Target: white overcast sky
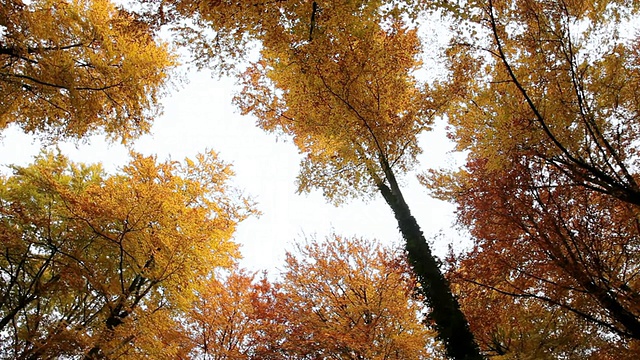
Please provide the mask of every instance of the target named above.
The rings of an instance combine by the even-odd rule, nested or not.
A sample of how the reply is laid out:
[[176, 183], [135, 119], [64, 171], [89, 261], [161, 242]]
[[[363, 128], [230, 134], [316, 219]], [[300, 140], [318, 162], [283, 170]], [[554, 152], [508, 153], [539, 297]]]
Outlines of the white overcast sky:
[[[188, 82], [173, 91], [163, 100], [164, 114], [155, 121], [151, 133], [133, 142], [133, 149], [146, 155], [157, 154], [159, 160], [169, 159], [180, 160], [212, 148], [227, 162], [232, 164], [235, 172], [234, 184], [255, 200], [263, 216], [249, 219], [240, 224], [234, 239], [241, 244], [243, 258], [241, 265], [252, 270], [275, 270], [283, 263], [285, 249], [291, 249], [292, 243], [314, 235], [320, 239], [333, 232], [342, 235], [375, 238], [385, 243], [399, 243], [400, 237], [393, 214], [379, 195], [366, 202], [354, 200], [338, 208], [328, 204], [319, 192], [297, 196], [295, 183], [300, 157], [293, 143], [265, 133], [254, 125], [254, 119], [248, 116], [241, 116], [231, 103], [234, 90], [234, 80], [212, 78], [209, 73], [191, 71], [186, 74]], [[457, 238], [452, 232], [453, 206], [430, 198], [426, 190], [418, 184], [413, 173], [404, 178], [405, 197], [426, 236], [433, 236], [442, 230], [449, 234], [436, 243], [436, 253], [443, 255], [449, 242]], [[108, 171], [113, 172], [128, 162], [128, 151], [123, 145], [107, 143], [102, 136], [94, 136], [85, 144], [62, 143], [58, 145], [62, 153], [77, 162], [101, 162]], [[1, 133], [0, 148], [0, 165], [15, 164], [26, 165], [41, 151], [41, 144], [33, 137], [11, 127]], [[424, 151], [418, 171], [433, 167], [450, 166], [459, 155], [451, 154], [452, 145], [446, 138], [442, 125], [437, 130], [422, 136], [421, 141]]]

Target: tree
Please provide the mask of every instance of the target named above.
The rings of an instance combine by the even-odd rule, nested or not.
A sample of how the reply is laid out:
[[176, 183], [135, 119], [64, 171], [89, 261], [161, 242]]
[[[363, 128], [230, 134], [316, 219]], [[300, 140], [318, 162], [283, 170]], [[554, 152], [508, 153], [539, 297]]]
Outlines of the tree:
[[199, 293], [196, 305], [186, 318], [186, 330], [192, 340], [194, 347], [190, 355], [205, 359], [429, 359], [436, 354], [434, 336], [421, 322], [422, 305], [416, 290], [416, 282], [403, 255], [368, 240], [335, 236], [322, 243], [314, 241], [304, 246], [298, 246], [295, 254], [289, 253], [280, 280], [270, 281], [264, 276], [255, 282], [255, 276], [236, 268], [221, 280], [213, 279]]
[[426, 329], [417, 316], [423, 310], [415, 292], [417, 283], [403, 255], [382, 247], [374, 242], [361, 239], [335, 236], [324, 242], [312, 242], [297, 248], [297, 254], [288, 253], [281, 286], [281, 316], [287, 330], [281, 346], [291, 358], [307, 359], [432, 359], [434, 344], [432, 332]]
[[266, 331], [265, 326], [260, 320], [260, 314], [255, 303], [259, 299], [267, 299], [271, 294], [267, 292], [262, 293], [260, 285], [254, 284], [255, 275], [240, 269], [234, 268], [228, 275], [221, 277], [212, 277], [200, 291], [195, 305], [185, 317], [187, 323], [186, 330], [190, 337], [193, 345], [191, 356], [200, 359], [249, 359], [260, 344], [256, 341], [260, 332]]
[[[250, 1], [234, 3], [217, 2], [205, 5], [195, 2], [163, 3], [157, 12], [190, 15], [199, 24], [215, 32], [214, 46], [236, 49], [250, 39], [258, 40], [262, 47], [260, 60], [252, 64], [244, 74], [243, 90], [235, 100], [244, 113], [256, 115], [259, 126], [268, 131], [290, 135], [305, 157], [298, 180], [302, 192], [318, 187], [332, 202], [339, 203], [350, 197], [380, 193], [392, 209], [407, 244], [408, 255], [428, 304], [432, 310], [431, 316], [450, 356], [460, 359], [476, 359], [480, 356], [464, 318], [417, 223], [403, 197], [396, 176], [410, 170], [419, 151], [417, 135], [428, 128], [433, 114], [445, 101], [443, 97], [432, 98], [426, 85], [419, 84], [413, 75], [420, 67], [420, 42], [416, 32], [402, 20], [405, 14], [413, 15], [414, 2], [351, 1], [347, 2], [323, 1], [314, 2], [300, 1], [273, 2]], [[202, 54], [206, 60], [212, 46], [203, 48]]]
[[131, 13], [116, 7], [108, 0], [37, 0], [24, 3], [19, 0], [3, 0], [0, 12], [0, 118], [0, 131], [11, 124], [18, 124], [25, 132], [37, 133], [49, 139], [79, 138], [103, 131], [113, 139], [127, 141], [148, 131], [152, 120], [158, 113], [158, 99], [167, 80], [168, 73], [177, 63], [167, 46], [155, 38], [153, 29]]
[[532, 297], [566, 309], [623, 337], [635, 338], [633, 323], [638, 310], [636, 269], [638, 257], [634, 250], [637, 246], [638, 232], [634, 207], [609, 196], [592, 192], [585, 188], [557, 183], [558, 178], [546, 179], [547, 185], [543, 187], [539, 178], [533, 178], [531, 162], [508, 172], [486, 170], [486, 162], [468, 165], [463, 185], [454, 197], [459, 205], [459, 220], [469, 227], [477, 246], [467, 255], [461, 265], [467, 269], [467, 278], [515, 296]]
[[89, 359], [115, 358], [119, 356], [137, 357], [172, 358], [185, 351], [178, 332], [178, 316], [191, 307], [196, 292], [213, 269], [230, 265], [238, 247], [230, 239], [237, 222], [244, 218], [249, 208], [231, 193], [226, 181], [231, 174], [229, 167], [220, 161], [213, 152], [198, 156], [196, 161], [158, 163], [154, 158], [133, 154], [131, 162], [115, 175], [108, 175], [97, 165], [80, 165], [72, 163], [62, 156], [44, 152], [31, 166], [14, 168], [14, 175], [2, 179], [0, 187], [1, 255], [0, 334], [2, 338], [0, 352], [1, 358], [28, 359], [59, 357], [82, 357]]
[[473, 31], [460, 31], [449, 52], [452, 86], [447, 89], [459, 99], [447, 111], [460, 149], [469, 151], [467, 166], [458, 173], [431, 178], [431, 186], [440, 187], [440, 194], [458, 204], [459, 219], [471, 232], [476, 246], [464, 258], [465, 278], [504, 294], [541, 301], [554, 311], [567, 311], [595, 325], [623, 350], [632, 348], [639, 337], [640, 313], [637, 278], [638, 214], [637, 154], [638, 128], [637, 96], [639, 53], [638, 40], [622, 37], [628, 19], [637, 13], [637, 3], [624, 1], [558, 2], [528, 1], [490, 1], [469, 2], [463, 19]]

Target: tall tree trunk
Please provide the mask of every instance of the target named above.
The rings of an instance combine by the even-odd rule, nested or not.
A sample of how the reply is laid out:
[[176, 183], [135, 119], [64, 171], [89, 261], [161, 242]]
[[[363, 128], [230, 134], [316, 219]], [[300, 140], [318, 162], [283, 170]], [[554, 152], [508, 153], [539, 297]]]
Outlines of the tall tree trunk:
[[386, 175], [391, 187], [383, 183], [378, 183], [378, 188], [394, 213], [399, 229], [405, 240], [409, 261], [420, 284], [420, 288], [431, 310], [430, 317], [434, 322], [440, 340], [444, 343], [446, 351], [448, 357], [458, 360], [476, 360], [483, 359], [466, 319], [459, 306], [457, 299], [452, 294], [447, 280], [440, 271], [438, 262], [434, 256], [415, 218], [411, 215], [410, 210], [402, 195], [391, 170], [387, 168]]

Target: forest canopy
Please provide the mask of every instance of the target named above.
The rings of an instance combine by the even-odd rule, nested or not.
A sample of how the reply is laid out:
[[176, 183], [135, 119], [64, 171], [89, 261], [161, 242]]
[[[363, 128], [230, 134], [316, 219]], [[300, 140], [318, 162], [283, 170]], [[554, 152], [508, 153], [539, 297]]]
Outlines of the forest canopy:
[[[380, 201], [389, 209], [403, 243], [393, 248], [358, 236], [336, 235], [292, 245], [278, 272], [259, 275], [242, 267], [235, 233], [241, 222], [259, 213], [260, 207], [238, 189], [230, 166], [211, 150], [179, 162], [131, 151], [128, 163], [113, 171], [74, 161], [57, 151], [45, 149], [29, 164], [11, 165], [0, 180], [0, 359], [32, 359], [68, 357], [90, 359], [142, 358], [253, 359], [484, 359], [633, 359], [640, 350], [640, 185], [638, 147], [640, 143], [640, 43], [636, 0], [548, 1], [540, 0], [400, 1], [319, 0], [247, 1], [138, 0], [120, 4], [105, 0], [0, 0], [0, 132], [14, 127], [51, 145], [66, 140], [81, 142], [100, 136], [135, 147], [136, 140], [150, 131], [179, 72], [188, 64], [237, 81], [232, 105], [268, 135], [289, 140], [299, 152], [298, 193], [319, 193], [331, 204], [348, 207], [353, 201]], [[466, 236], [468, 246], [438, 258], [433, 250], [444, 245], [425, 234], [424, 219], [412, 212], [415, 194], [407, 191], [408, 180], [415, 173], [430, 195], [455, 205], [457, 226], [441, 230], [450, 237]], [[418, 161], [433, 154], [431, 145], [420, 140], [434, 127], [442, 127], [466, 161], [449, 169], [429, 169]], [[446, 40], [440, 48], [426, 32], [427, 24]]]

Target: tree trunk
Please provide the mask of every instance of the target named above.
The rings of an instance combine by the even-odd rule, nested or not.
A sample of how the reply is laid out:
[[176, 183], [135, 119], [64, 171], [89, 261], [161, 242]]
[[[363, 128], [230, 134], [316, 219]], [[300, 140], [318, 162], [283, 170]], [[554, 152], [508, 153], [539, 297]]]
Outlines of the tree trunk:
[[400, 231], [405, 239], [408, 258], [420, 285], [421, 290], [431, 311], [429, 316], [434, 322], [440, 340], [444, 343], [447, 356], [457, 360], [478, 360], [483, 358], [471, 332], [467, 321], [459, 306], [457, 299], [452, 294], [447, 280], [440, 271], [438, 262], [432, 254], [428, 244], [421, 230], [404, 199], [393, 177], [389, 178], [390, 173], [386, 175], [391, 184], [391, 188], [383, 183], [377, 186], [394, 213]]

